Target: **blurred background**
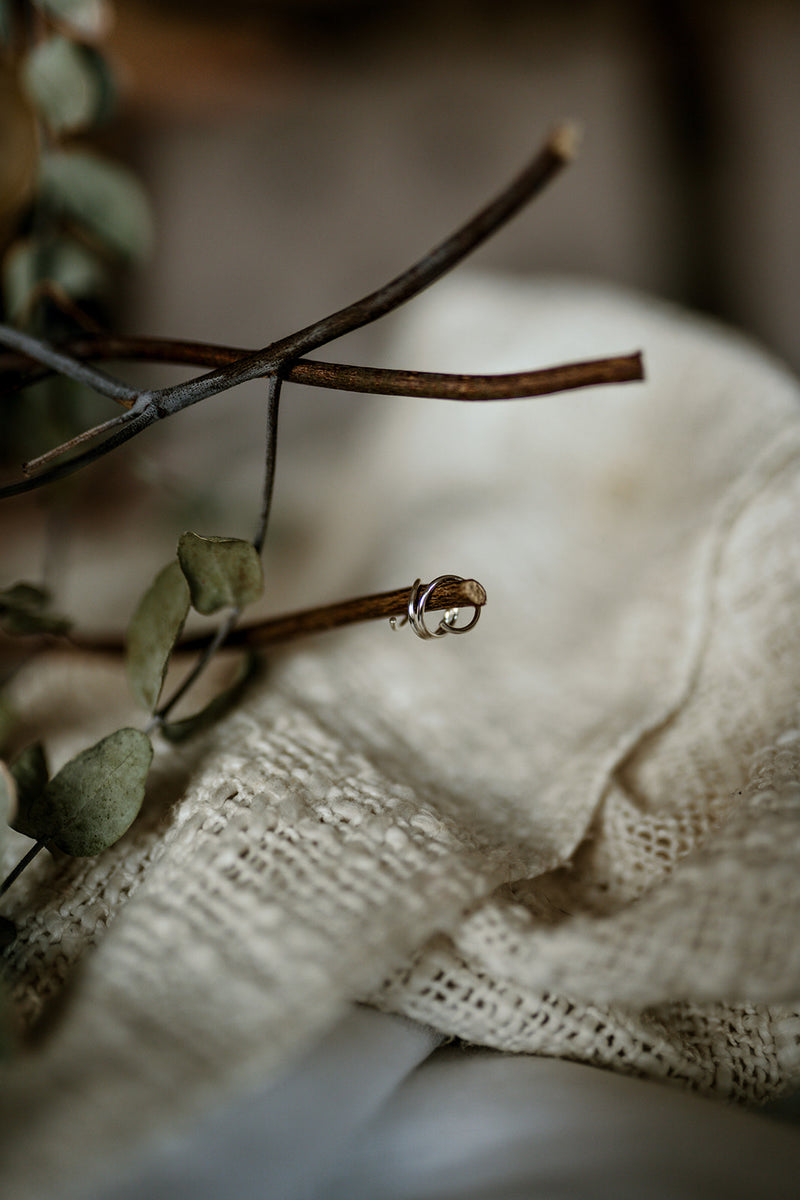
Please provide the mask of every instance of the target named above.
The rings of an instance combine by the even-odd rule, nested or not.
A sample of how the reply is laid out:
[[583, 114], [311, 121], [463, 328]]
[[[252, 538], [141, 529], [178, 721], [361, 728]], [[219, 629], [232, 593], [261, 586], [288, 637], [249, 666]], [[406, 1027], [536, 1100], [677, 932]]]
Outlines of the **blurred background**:
[[438, 237], [508, 179], [555, 120], [568, 115], [584, 123], [585, 141], [578, 167], [483, 251], [479, 263], [515, 272], [570, 271], [631, 284], [709, 311], [750, 330], [798, 367], [800, 358], [795, 319], [800, 261], [800, 161], [792, 149], [800, 106], [800, 6], [793, 0], [575, 0], [568, 4], [483, 0], [407, 2], [174, 2], [118, 4], [110, 48], [127, 78], [127, 130], [132, 158], [146, 178], [155, 200], [158, 245], [149, 269], [140, 273], [129, 303], [138, 328], [258, 345], [375, 285]]
[[[574, 117], [586, 131], [578, 163], [474, 257], [474, 266], [519, 274], [566, 273], [631, 286], [712, 314], [740, 327], [799, 369], [800, 349], [795, 330], [800, 261], [800, 161], [793, 150], [800, 104], [800, 5], [794, 0], [580, 0], [565, 4], [532, 0], [429, 0], [396, 4], [379, 0], [119, 0], [104, 46], [122, 88], [117, 113], [99, 141], [136, 170], [151, 197], [155, 229], [152, 255], [121, 281], [108, 321], [122, 331], [259, 347], [376, 287], [419, 256], [507, 182], [560, 117]], [[242, 520], [224, 531], [247, 536], [261, 467], [263, 387], [257, 384], [199, 406], [142, 440], [137, 470], [147, 483], [147, 454], [162, 485], [167, 461], [176, 496], [205, 488], [211, 522]], [[346, 438], [366, 406], [389, 402], [291, 387], [282, 413], [282, 467], [274, 536], [299, 545], [302, 500], [312, 485], [323, 498], [337, 438]], [[380, 365], [389, 350], [396, 316], [327, 348], [322, 357]], [[177, 377], [171, 368], [126, 368], [127, 375], [162, 383]], [[209, 482], [221, 473], [225, 483], [209, 502]], [[623, 329], [611, 353], [631, 350]]]

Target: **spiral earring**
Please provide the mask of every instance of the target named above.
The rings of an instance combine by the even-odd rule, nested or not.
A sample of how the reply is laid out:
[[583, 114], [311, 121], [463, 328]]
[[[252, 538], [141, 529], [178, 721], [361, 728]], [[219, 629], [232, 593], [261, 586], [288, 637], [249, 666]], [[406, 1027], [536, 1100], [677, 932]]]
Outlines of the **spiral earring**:
[[407, 614], [398, 622], [396, 617], [390, 618], [390, 626], [395, 630], [408, 623], [419, 638], [425, 640], [441, 637], [448, 633], [463, 634], [474, 628], [479, 619], [481, 610], [479, 606], [474, 606], [474, 613], [468, 624], [461, 626], [456, 625], [461, 610], [457, 607], [446, 610], [436, 629], [432, 630], [427, 626], [425, 619], [426, 608], [437, 586], [445, 582], [461, 582], [463, 577], [452, 575], [441, 575], [426, 585], [422, 586], [421, 579], [417, 578], [412, 586], [409, 599]]

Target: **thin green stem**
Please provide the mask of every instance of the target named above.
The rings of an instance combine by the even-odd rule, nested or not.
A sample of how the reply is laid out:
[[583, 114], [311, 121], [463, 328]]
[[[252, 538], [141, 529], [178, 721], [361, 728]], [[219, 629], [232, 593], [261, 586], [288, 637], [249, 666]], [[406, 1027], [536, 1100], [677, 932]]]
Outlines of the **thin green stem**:
[[191, 669], [173, 694], [161, 707], [156, 710], [144, 731], [150, 733], [163, 723], [175, 705], [179, 702], [205, 669], [215, 654], [236, 626], [240, 615], [240, 609], [233, 608], [217, 629], [212, 639], [204, 649]]

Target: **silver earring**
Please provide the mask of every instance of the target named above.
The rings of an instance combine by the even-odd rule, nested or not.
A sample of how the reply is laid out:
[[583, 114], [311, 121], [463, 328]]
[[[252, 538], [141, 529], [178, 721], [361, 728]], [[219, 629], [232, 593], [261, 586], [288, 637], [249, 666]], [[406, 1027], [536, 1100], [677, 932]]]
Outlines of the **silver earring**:
[[395, 630], [408, 623], [420, 639], [427, 640], [441, 637], [448, 633], [463, 634], [474, 628], [480, 617], [480, 606], [474, 606], [474, 613], [468, 624], [461, 626], [457, 625], [460, 609], [456, 607], [446, 610], [436, 629], [429, 629], [425, 620], [426, 607], [438, 585], [445, 582], [461, 582], [463, 577], [452, 575], [441, 575], [423, 587], [419, 578], [415, 580], [410, 592], [407, 614], [398, 622], [396, 617], [390, 618], [390, 626]]

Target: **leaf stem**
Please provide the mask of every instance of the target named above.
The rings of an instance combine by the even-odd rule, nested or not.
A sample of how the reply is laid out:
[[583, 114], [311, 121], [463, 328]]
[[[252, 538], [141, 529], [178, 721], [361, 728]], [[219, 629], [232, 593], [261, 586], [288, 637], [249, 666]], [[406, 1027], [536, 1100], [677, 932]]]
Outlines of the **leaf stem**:
[[84, 363], [46, 342], [4, 324], [0, 323], [0, 343], [20, 352], [65, 376], [88, 386], [102, 395], [130, 405], [138, 399], [140, 392], [99, 370]]
[[257, 532], [253, 540], [253, 544], [257, 552], [261, 554], [265, 540], [271, 507], [276, 471], [278, 423], [282, 382], [279, 375], [270, 375], [268, 379], [268, 390], [266, 430], [265, 470], [262, 497], [262, 505]]
[[6, 892], [36, 856], [45, 846], [45, 841], [37, 841], [28, 851], [0, 885], [0, 897]]
[[203, 643], [202, 652], [193, 666], [171, 697], [159, 708], [155, 711], [144, 732], [149, 734], [160, 725], [205, 669], [213, 657], [232, 632], [240, 615], [240, 609], [233, 607], [210, 639]]

